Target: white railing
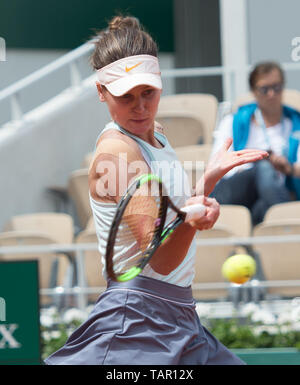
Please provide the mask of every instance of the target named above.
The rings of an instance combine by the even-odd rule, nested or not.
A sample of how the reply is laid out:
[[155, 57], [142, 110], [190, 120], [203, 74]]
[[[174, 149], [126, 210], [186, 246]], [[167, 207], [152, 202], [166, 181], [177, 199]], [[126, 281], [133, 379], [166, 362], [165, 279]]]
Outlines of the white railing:
[[25, 89], [55, 72], [69, 65], [70, 77], [70, 86], [75, 87], [80, 85], [82, 80], [78, 65], [78, 60], [92, 51], [94, 47], [91, 40], [91, 42], [86, 43], [79, 47], [64, 55], [60, 58], [47, 65], [9, 86], [0, 92], [0, 103], [8, 99], [10, 100], [11, 116], [11, 120], [17, 120], [21, 119], [23, 114], [20, 99], [20, 93]]
[[[60, 296], [69, 294], [77, 296], [77, 304], [78, 308], [84, 310], [87, 304], [87, 294], [101, 293], [106, 288], [102, 287], [88, 287], [86, 283], [85, 270], [84, 265], [85, 261], [84, 256], [84, 251], [98, 250], [98, 243], [83, 243], [81, 244], [58, 244], [40, 245], [10, 246], [0, 247], [0, 262], [1, 260], [1, 254], [20, 254], [49, 253], [74, 255], [74, 262], [77, 274], [77, 281], [75, 287], [68, 287], [40, 288], [40, 295]], [[224, 238], [198, 239], [196, 241], [197, 246], [214, 246], [218, 245], [247, 246], [266, 243], [300, 243], [300, 235], [289, 235], [285, 236], [236, 237]], [[269, 287], [291, 287], [300, 286], [300, 280], [289, 280], [265, 281], [254, 279], [243, 285], [243, 287], [255, 289]], [[209, 290], [228, 289], [242, 286], [240, 285], [224, 282], [210, 282], [208, 283], [193, 283], [192, 288], [196, 290]]]
[[[21, 92], [25, 89], [55, 72], [67, 66], [69, 67], [70, 75], [70, 87], [79, 87], [83, 79], [80, 73], [78, 63], [79, 59], [91, 52], [94, 48], [93, 41], [91, 40], [58, 59], [9, 86], [0, 92], [0, 103], [9, 99], [10, 101], [11, 121], [21, 120], [23, 114], [20, 96]], [[233, 102], [237, 96], [236, 83], [236, 77], [241, 74], [246, 77], [251, 67], [250, 65], [244, 68], [231, 68], [220, 66], [213, 66], [209, 67], [202, 67], [186, 68], [168, 69], [162, 70], [162, 78], [177, 78], [200, 77], [220, 75], [223, 79], [223, 85], [224, 101]], [[283, 70], [290, 71], [300, 70], [300, 63], [282, 63]]]

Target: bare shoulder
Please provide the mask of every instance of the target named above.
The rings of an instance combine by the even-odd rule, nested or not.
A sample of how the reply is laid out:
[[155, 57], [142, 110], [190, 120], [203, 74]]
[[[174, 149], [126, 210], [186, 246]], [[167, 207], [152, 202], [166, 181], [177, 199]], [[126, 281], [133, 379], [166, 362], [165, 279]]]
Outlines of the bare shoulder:
[[164, 135], [164, 131], [163, 127], [159, 122], [155, 121], [155, 125], [154, 127], [155, 131], [160, 133]]
[[[138, 162], [139, 165], [144, 165], [145, 161], [138, 145], [133, 139], [115, 130], [111, 130], [111, 132], [107, 131], [102, 135], [97, 143], [96, 150], [90, 165], [89, 172], [89, 187], [91, 195], [94, 199], [99, 200], [99, 195], [97, 192], [97, 187], [99, 179], [103, 180], [103, 176], [106, 178], [110, 178], [111, 174], [109, 173], [109, 169], [116, 171], [112, 174], [115, 176], [120, 174], [118, 173], [127, 173], [131, 166], [135, 164], [134, 162]], [[108, 195], [105, 200], [109, 199], [109, 193]], [[118, 169], [122, 166], [122, 171]]]
[[128, 158], [133, 160], [138, 159], [140, 160], [143, 159], [140, 149], [137, 143], [131, 138], [116, 130], [110, 130], [101, 135], [101, 136], [97, 143], [96, 148], [90, 167], [90, 171], [96, 167], [99, 157], [103, 159], [107, 155], [113, 156], [120, 157], [120, 154], [127, 154]]

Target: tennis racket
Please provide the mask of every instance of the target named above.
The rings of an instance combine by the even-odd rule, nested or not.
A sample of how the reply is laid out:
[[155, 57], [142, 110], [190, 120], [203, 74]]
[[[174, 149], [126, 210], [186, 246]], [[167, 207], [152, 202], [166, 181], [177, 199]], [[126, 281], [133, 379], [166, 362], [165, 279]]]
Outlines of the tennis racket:
[[[181, 223], [198, 219], [206, 214], [206, 209], [204, 205], [200, 204], [191, 205], [180, 209], [175, 206], [167, 194], [162, 182], [159, 177], [153, 174], [143, 174], [131, 184], [119, 202], [116, 211], [110, 230], [107, 242], [106, 253], [105, 257], [106, 261], [106, 270], [108, 278], [113, 280], [122, 282], [130, 280], [140, 274], [155, 252], [158, 248], [172, 233]], [[170, 207], [177, 216], [166, 225], [167, 212]]]

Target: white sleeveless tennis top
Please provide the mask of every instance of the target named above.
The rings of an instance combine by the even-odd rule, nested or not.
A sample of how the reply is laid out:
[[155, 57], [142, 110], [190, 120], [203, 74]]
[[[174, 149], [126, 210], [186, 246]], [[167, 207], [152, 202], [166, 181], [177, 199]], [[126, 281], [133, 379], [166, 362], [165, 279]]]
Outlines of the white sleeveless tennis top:
[[[182, 207], [191, 194], [188, 178], [175, 152], [164, 135], [155, 131], [155, 137], [165, 147], [161, 148], [156, 148], [144, 141], [126, 131], [114, 122], [110, 122], [99, 135], [98, 139], [106, 131], [110, 129], [114, 129], [118, 130], [134, 139], [139, 146], [145, 160], [154, 174], [160, 176], [171, 199], [177, 207]], [[103, 274], [106, 278], [105, 267], [105, 261], [104, 257], [105, 253], [107, 240], [111, 224], [116, 211], [117, 204], [100, 202], [93, 199], [90, 194], [90, 202], [94, 220], [99, 246], [98, 248], [101, 255], [103, 266]], [[145, 267], [141, 274], [142, 275], [184, 287], [191, 285], [194, 275], [194, 259], [196, 248], [196, 243], [193, 239], [187, 254], [181, 264], [168, 275], [162, 275], [154, 271], [149, 264]], [[129, 252], [129, 246], [123, 245], [119, 249], [119, 256]], [[166, 224], [174, 217], [174, 212], [169, 209]]]

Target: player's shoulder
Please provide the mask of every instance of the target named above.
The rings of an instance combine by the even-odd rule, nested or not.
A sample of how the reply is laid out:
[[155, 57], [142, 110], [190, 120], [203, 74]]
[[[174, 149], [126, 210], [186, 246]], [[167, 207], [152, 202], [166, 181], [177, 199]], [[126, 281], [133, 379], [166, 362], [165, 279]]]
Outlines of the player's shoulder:
[[126, 159], [128, 163], [135, 161], [144, 161], [141, 151], [138, 145], [135, 140], [122, 133], [115, 130], [109, 130], [102, 134], [97, 142], [95, 151], [90, 166], [89, 172], [91, 173], [92, 170], [96, 171], [97, 166], [99, 162], [107, 160], [110, 161], [114, 158], [116, 162], [119, 158]]
[[154, 129], [155, 131], [164, 135], [164, 129], [163, 127], [159, 122], [155, 121], [154, 124]]
[[[103, 176], [109, 180], [120, 172], [127, 173], [131, 165], [137, 165], [133, 162], [139, 162], [138, 164], [140, 167], [146, 164], [139, 147], [135, 140], [116, 130], [106, 130], [100, 137], [97, 142], [95, 151], [89, 169], [89, 188], [91, 196], [96, 200], [99, 200], [99, 195], [97, 191], [98, 181], [100, 181]], [[114, 201], [109, 194], [104, 198], [106, 199]], [[102, 195], [100, 201], [104, 200]]]
[[96, 152], [101, 153], [106, 153], [116, 155], [121, 151], [126, 152], [138, 151], [139, 147], [135, 140], [116, 130], [109, 130], [101, 135], [96, 145]]

